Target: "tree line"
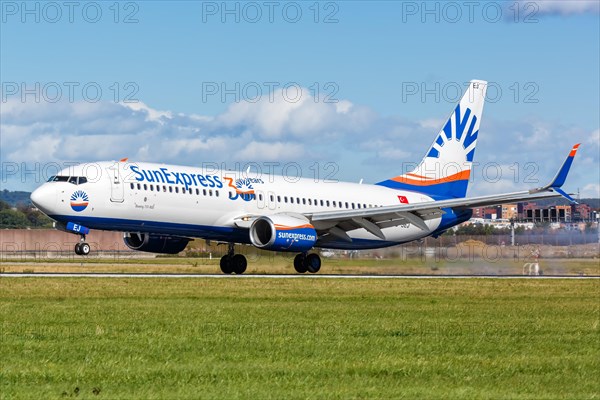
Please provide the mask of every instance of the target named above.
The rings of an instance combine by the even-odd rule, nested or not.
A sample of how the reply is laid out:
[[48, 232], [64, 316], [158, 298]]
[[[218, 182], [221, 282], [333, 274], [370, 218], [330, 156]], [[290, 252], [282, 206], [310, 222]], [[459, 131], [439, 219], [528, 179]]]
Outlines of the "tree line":
[[30, 205], [20, 204], [14, 208], [7, 202], [0, 200], [0, 229], [14, 229], [37, 228], [53, 228], [53, 221], [41, 212]]

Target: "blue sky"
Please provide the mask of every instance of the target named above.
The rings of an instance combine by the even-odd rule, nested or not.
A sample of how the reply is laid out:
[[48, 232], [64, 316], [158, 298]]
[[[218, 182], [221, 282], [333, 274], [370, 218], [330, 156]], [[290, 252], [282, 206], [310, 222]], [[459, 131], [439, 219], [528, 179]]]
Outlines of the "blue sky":
[[[600, 29], [597, 1], [478, 2], [272, 2], [272, 9], [264, 2], [76, 2], [71, 11], [61, 3], [2, 1], [0, 72], [2, 87], [1, 117], [2, 188], [30, 190], [42, 179], [44, 164], [119, 158], [196, 165], [206, 162], [299, 162], [306, 177], [310, 165], [334, 163], [337, 179], [378, 181], [401, 172], [404, 162], [418, 161], [433, 139], [467, 81], [474, 78], [491, 81], [475, 160], [485, 165], [470, 191], [473, 195], [532, 186], [524, 177], [532, 173], [540, 180], [548, 179], [574, 142], [584, 143], [567, 189], [591, 196], [599, 196]], [[292, 102], [296, 87], [304, 88], [300, 102]], [[488, 176], [499, 168], [502, 174], [499, 180]], [[292, 88], [286, 97], [281, 88]]]

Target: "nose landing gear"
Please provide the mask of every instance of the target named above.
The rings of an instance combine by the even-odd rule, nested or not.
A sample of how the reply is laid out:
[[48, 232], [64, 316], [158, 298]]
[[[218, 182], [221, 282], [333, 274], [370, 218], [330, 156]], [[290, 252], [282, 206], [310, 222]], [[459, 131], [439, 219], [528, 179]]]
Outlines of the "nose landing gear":
[[89, 255], [91, 248], [89, 244], [85, 242], [85, 235], [81, 235], [80, 242], [75, 245], [75, 253], [78, 255], [82, 255], [86, 256]]

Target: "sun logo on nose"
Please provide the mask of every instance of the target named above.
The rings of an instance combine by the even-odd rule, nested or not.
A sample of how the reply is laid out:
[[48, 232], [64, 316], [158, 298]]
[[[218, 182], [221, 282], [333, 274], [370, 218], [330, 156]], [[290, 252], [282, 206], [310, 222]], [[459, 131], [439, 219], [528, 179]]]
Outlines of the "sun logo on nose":
[[73, 193], [70, 198], [70, 204], [72, 209], [77, 212], [80, 212], [86, 209], [89, 203], [89, 199], [87, 194], [83, 191], [82, 190], [78, 190]]

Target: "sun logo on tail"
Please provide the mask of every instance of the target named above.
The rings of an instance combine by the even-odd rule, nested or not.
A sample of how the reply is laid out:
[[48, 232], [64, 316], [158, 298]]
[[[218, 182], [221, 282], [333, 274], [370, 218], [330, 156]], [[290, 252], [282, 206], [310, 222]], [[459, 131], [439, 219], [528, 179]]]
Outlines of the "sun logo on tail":
[[77, 212], [80, 212], [86, 209], [89, 203], [89, 199], [87, 194], [83, 191], [81, 190], [77, 190], [71, 195], [70, 200], [70, 205], [73, 210]]
[[478, 120], [476, 115], [473, 114], [471, 109], [467, 107], [462, 115], [459, 103], [453, 113], [438, 136], [428, 153], [426, 157], [439, 158], [443, 152], [443, 158], [450, 159], [456, 162], [464, 162], [466, 156], [466, 161], [471, 162], [473, 161], [477, 137], [479, 130], [475, 129]]

